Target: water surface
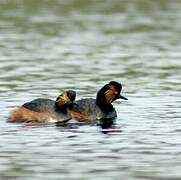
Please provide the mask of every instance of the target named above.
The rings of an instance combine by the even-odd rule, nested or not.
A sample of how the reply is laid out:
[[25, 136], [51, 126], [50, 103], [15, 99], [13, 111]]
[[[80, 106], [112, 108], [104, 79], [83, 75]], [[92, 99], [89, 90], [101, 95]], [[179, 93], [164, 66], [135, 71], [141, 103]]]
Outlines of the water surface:
[[[36, 179], [40, 180], [75, 179], [158, 179], [181, 179], [181, 144], [180, 140], [181, 132], [180, 112], [181, 96], [181, 85], [180, 81], [181, 71], [181, 46], [180, 42], [181, 16], [181, 2], [168, 0], [149, 1], [143, 0], [128, 1], [118, 0], [95, 1], [71, 0], [67, 1], [59, 0], [50, 1], [22, 0], [1, 0], [0, 5], [0, 118], [0, 179], [25, 180]], [[127, 96], [129, 101], [118, 101], [114, 103], [118, 116], [114, 129], [107, 129], [108, 133], [103, 133], [100, 127], [87, 125], [83, 126], [73, 125], [69, 127], [43, 126], [28, 126], [6, 123], [9, 112], [26, 101], [39, 97], [55, 99], [61, 92], [67, 89], [73, 89], [77, 91], [78, 97], [95, 97], [97, 90], [110, 80], [117, 80], [123, 84], [123, 95]]]

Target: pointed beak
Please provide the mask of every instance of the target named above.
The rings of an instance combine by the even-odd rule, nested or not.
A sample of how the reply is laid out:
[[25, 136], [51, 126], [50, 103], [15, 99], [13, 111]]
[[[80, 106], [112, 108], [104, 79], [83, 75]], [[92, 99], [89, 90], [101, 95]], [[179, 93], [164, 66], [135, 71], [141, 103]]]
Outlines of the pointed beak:
[[127, 98], [121, 95], [119, 95], [118, 98], [119, 99], [129, 100]]

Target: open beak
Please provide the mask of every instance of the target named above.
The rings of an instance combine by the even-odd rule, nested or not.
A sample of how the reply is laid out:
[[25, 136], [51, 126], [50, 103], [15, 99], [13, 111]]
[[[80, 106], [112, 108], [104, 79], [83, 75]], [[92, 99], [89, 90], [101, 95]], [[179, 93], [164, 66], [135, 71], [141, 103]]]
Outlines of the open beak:
[[118, 98], [119, 99], [129, 100], [127, 98], [121, 95], [119, 95]]

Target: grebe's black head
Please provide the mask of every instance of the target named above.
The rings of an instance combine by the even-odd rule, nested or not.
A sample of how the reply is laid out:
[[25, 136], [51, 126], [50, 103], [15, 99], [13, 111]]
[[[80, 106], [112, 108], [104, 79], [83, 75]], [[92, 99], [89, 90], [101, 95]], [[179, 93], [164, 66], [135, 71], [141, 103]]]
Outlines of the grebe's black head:
[[66, 94], [69, 99], [70, 99], [70, 100], [72, 104], [75, 100], [76, 96], [76, 92], [72, 90], [68, 90], [67, 92], [66, 90]]
[[76, 92], [71, 90], [67, 90], [69, 91], [64, 91], [66, 92], [57, 97], [56, 102], [55, 101], [56, 106], [60, 107], [63, 106], [68, 106], [73, 104], [75, 100], [76, 96]]
[[122, 89], [122, 85], [119, 83], [115, 81], [112, 81], [110, 82], [101, 88], [97, 94], [96, 102], [97, 101], [106, 101], [107, 103], [111, 103], [117, 99], [121, 99], [119, 98], [126, 100], [128, 99], [120, 94]]

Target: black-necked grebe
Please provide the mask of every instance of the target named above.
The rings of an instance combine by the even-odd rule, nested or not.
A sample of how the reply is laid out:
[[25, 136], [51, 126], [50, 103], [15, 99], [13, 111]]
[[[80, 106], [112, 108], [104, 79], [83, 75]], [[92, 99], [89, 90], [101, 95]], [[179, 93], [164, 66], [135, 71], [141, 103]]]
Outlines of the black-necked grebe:
[[110, 82], [104, 86], [98, 91], [96, 99], [90, 98], [83, 99], [76, 101], [76, 103], [70, 111], [72, 118], [76, 119], [79, 121], [86, 122], [86, 121], [90, 122], [95, 120], [104, 119], [112, 119], [116, 117], [117, 117], [117, 115], [116, 111], [111, 103], [116, 100], [121, 98], [122, 99], [126, 100], [128, 99], [121, 95], [120, 94], [122, 89], [122, 85], [119, 83], [115, 81], [112, 81]]
[[76, 92], [71, 90], [69, 90], [57, 97], [56, 101], [54, 101], [50, 99], [44, 99], [40, 98], [24, 104], [22, 106], [11, 113], [8, 119], [8, 122], [24, 122], [39, 123], [58, 122], [63, 122], [67, 121], [72, 118], [68, 110], [72, 105], [74, 101], [76, 96]]

